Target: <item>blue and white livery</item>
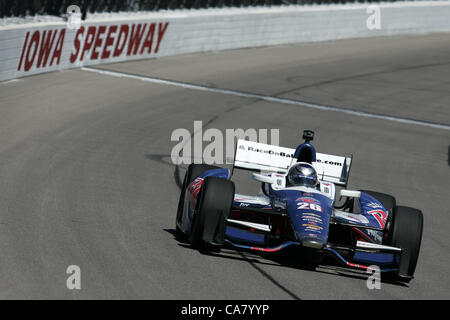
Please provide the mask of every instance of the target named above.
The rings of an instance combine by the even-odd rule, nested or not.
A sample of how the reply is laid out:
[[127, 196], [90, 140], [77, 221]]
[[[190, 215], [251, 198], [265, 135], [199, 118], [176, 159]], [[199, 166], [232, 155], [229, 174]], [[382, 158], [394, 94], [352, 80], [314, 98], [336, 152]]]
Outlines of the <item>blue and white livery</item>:
[[[377, 192], [346, 190], [352, 161], [352, 155], [340, 156], [317, 153], [312, 143], [314, 132], [305, 129], [303, 136], [305, 141], [295, 149], [286, 148], [238, 139], [233, 170], [203, 165], [191, 165], [186, 175], [179, 202], [176, 225], [179, 232], [189, 238], [193, 246], [202, 250], [218, 250], [225, 245], [241, 249], [270, 253], [274, 253], [289, 247], [298, 248], [300, 260], [304, 251], [313, 251], [319, 255], [329, 255], [345, 266], [353, 268], [366, 270], [375, 264], [382, 272], [396, 275], [398, 279], [407, 282], [412, 279], [417, 260], [422, 232], [422, 213], [416, 209], [397, 206], [394, 197]], [[261, 183], [261, 191], [256, 195], [235, 194], [232, 176], [234, 169], [251, 170], [253, 179]], [[290, 168], [303, 163], [312, 166], [318, 174], [318, 184], [313, 187], [290, 185], [287, 176]], [[417, 231], [412, 234], [409, 230], [412, 224]], [[394, 219], [397, 211], [398, 219]]]

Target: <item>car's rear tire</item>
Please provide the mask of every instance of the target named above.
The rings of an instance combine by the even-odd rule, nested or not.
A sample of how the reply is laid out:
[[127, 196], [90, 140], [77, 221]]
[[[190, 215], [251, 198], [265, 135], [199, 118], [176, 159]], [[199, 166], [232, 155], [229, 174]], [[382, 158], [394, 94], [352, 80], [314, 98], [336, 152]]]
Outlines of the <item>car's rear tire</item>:
[[423, 229], [423, 215], [420, 210], [408, 207], [400, 206], [395, 206], [393, 212], [393, 219], [392, 238], [391, 245], [402, 249], [399, 265], [399, 270], [397, 274], [397, 280], [404, 282], [408, 282], [413, 278], [419, 254]]
[[205, 178], [202, 187], [198, 196], [197, 206], [194, 215], [189, 239], [192, 247], [201, 251], [219, 251], [223, 247], [226, 228], [226, 221], [231, 211], [234, 199], [235, 187], [232, 181], [216, 177], [210, 176]]
[[207, 170], [217, 169], [220, 167], [210, 165], [202, 164], [190, 164], [186, 172], [181, 189], [177, 210], [176, 221], [175, 225], [176, 227], [177, 234], [181, 236], [185, 236], [184, 232], [183, 232], [179, 226], [181, 223], [184, 205], [186, 189], [194, 179]]

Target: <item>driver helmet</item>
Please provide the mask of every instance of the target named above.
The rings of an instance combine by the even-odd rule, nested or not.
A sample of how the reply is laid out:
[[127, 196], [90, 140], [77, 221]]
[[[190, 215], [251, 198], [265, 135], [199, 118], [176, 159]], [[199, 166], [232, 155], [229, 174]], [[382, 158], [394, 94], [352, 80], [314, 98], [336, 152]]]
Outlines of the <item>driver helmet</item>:
[[316, 188], [319, 182], [316, 171], [311, 164], [305, 163], [298, 163], [293, 166], [290, 169], [287, 176], [289, 184], [292, 186], [303, 186], [307, 187]]

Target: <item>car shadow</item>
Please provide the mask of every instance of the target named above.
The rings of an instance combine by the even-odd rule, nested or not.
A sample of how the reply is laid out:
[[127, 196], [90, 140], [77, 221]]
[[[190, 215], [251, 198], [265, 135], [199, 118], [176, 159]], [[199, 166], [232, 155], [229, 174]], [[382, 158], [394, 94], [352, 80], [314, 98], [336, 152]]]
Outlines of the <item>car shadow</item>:
[[[333, 274], [348, 278], [356, 279], [366, 281], [372, 274], [357, 270], [344, 267], [336, 262], [328, 256], [319, 257], [315, 256], [311, 256], [308, 252], [303, 252], [302, 259], [298, 259], [300, 251], [287, 248], [279, 253], [260, 253], [248, 250], [239, 250], [227, 244], [218, 252], [200, 251], [201, 254], [212, 256], [222, 259], [229, 259], [242, 261], [248, 263], [267, 278], [271, 277], [259, 266], [274, 266], [282, 268], [288, 268], [325, 274]], [[178, 245], [189, 250], [196, 250], [191, 247], [187, 238], [178, 234], [175, 229], [162, 229], [171, 234], [178, 243]], [[397, 281], [388, 276], [381, 276], [381, 283], [390, 284], [408, 288], [407, 284]], [[295, 299], [294, 294], [288, 293]], [[273, 278], [271, 282], [276, 282]], [[280, 286], [277, 282], [276, 285]]]

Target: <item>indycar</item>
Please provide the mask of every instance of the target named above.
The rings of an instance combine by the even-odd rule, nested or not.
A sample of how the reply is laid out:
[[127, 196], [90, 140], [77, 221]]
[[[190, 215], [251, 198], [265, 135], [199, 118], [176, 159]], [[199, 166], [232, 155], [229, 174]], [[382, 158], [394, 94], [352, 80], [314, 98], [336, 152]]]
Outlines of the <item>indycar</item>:
[[[185, 175], [178, 204], [176, 219], [176, 232], [187, 239], [193, 248], [206, 252], [219, 252], [225, 245], [237, 249], [273, 254], [290, 247], [303, 248], [321, 255], [332, 257], [337, 263], [349, 269], [367, 271], [378, 269], [383, 276], [393, 277], [397, 281], [407, 283], [413, 278], [419, 254], [423, 227], [423, 213], [418, 209], [397, 205], [395, 197], [379, 192], [364, 190], [346, 190], [348, 182], [353, 155], [340, 156], [318, 153], [312, 143], [314, 132], [306, 129], [303, 133], [304, 142], [295, 149], [281, 147], [244, 140], [237, 141], [234, 163], [232, 169], [203, 164], [190, 164]], [[308, 163], [317, 171], [318, 187], [290, 186], [287, 176], [289, 169], [299, 163]], [[258, 195], [235, 194], [235, 184], [231, 179], [235, 169], [252, 170], [252, 178], [262, 184]]]

